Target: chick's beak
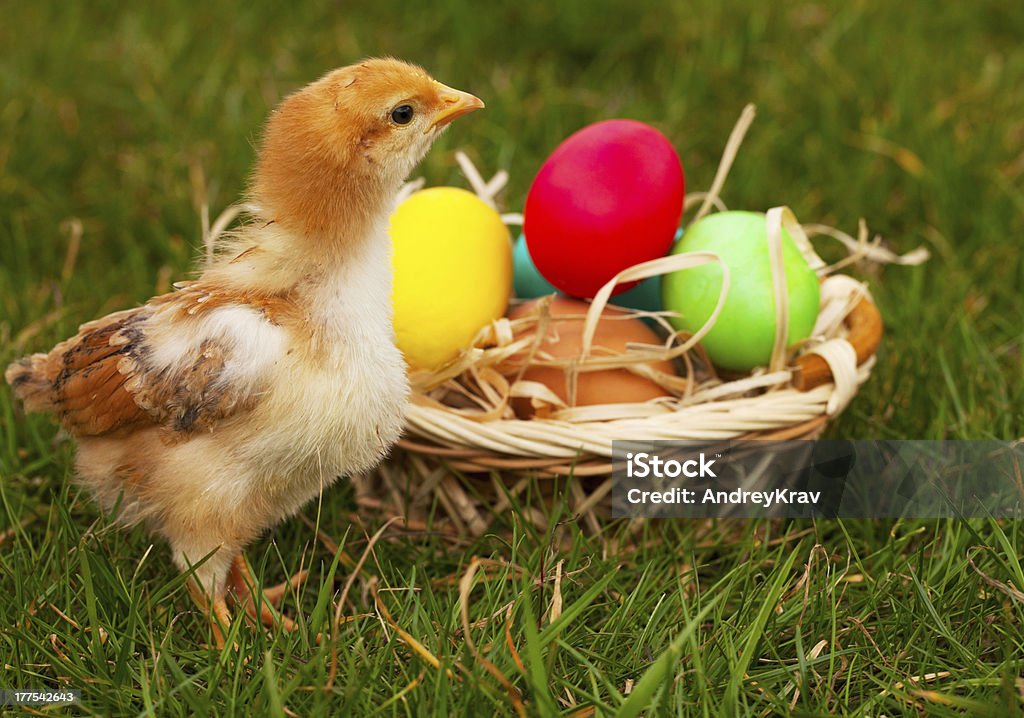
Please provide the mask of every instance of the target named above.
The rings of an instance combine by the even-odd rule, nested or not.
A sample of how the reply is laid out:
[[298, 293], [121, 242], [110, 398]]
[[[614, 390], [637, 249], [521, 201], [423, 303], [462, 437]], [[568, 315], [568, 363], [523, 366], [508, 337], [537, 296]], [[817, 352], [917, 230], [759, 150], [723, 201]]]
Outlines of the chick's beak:
[[440, 83], [435, 83], [444, 106], [436, 113], [432, 121], [425, 131], [425, 133], [433, 129], [440, 129], [455, 119], [470, 112], [485, 107], [484, 103], [474, 95], [449, 87]]

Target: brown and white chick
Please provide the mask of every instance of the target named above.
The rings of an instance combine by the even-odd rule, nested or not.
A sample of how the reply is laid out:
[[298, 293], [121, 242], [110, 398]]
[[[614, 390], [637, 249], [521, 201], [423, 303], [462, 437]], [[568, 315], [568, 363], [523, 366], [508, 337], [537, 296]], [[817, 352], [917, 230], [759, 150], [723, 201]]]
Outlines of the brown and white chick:
[[45, 353], [26, 357], [8, 367], [5, 377], [28, 411], [51, 411], [77, 440], [76, 475], [107, 511], [119, 507], [119, 521], [142, 522], [169, 542], [175, 563], [183, 571], [195, 566], [192, 594], [210, 614], [219, 646], [231, 617], [225, 601], [230, 588], [249, 614], [271, 625], [276, 617], [267, 609], [257, 611], [242, 549], [265, 530], [293, 513], [340, 476], [367, 470], [380, 461], [401, 433], [408, 391], [405, 361], [395, 345], [392, 324], [389, 216], [400, 185], [452, 119], [484, 106], [478, 98], [436, 82], [420, 68], [392, 59], [372, 59], [334, 71], [285, 99], [270, 116], [262, 141], [251, 190], [252, 217], [226, 240], [219, 255], [204, 267], [198, 279], [142, 305], [82, 325], [78, 334]]

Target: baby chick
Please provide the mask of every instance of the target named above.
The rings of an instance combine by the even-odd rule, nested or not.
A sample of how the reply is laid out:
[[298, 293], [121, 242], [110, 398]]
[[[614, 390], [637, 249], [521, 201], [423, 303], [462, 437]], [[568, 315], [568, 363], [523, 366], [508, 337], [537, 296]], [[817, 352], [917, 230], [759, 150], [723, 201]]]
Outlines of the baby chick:
[[262, 139], [251, 191], [252, 216], [224, 242], [219, 255], [203, 267], [198, 280], [177, 285], [179, 290], [81, 326], [78, 334], [44, 353], [13, 362], [4, 376], [28, 411], [51, 411], [77, 440], [76, 474], [100, 505], [127, 524], [142, 522], [169, 542], [175, 564], [184, 571], [196, 566], [190, 588], [209, 615], [220, 647], [231, 617], [225, 600], [230, 588], [249, 614], [272, 626], [275, 616], [249, 593], [253, 584], [241, 550], [265, 530], [293, 513], [341, 475], [364, 471], [379, 463], [401, 432], [408, 391], [405, 363], [393, 340], [388, 218], [400, 185], [451, 120], [485, 105], [476, 97], [436, 82], [420, 68], [392, 59], [372, 59], [334, 71], [285, 99], [271, 114]]

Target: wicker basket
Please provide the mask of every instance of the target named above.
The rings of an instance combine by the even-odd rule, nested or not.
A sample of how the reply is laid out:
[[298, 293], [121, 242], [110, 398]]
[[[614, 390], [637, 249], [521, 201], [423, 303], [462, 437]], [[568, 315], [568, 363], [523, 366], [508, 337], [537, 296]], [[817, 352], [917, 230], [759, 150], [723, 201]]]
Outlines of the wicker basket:
[[[410, 377], [413, 388], [405, 435], [391, 459], [372, 473], [354, 478], [360, 504], [406, 518], [407, 525], [423, 526], [430, 515], [433, 527], [478, 535], [535, 481], [556, 480], [531, 496], [551, 496], [558, 481], [570, 498], [570, 508], [596, 531], [608, 510], [613, 439], [714, 441], [735, 438], [787, 439], [816, 437], [849, 403], [870, 374], [883, 331], [882, 319], [864, 285], [836, 271], [861, 258], [884, 263], [917, 264], [928, 258], [923, 248], [900, 257], [870, 241], [862, 220], [857, 239], [826, 226], [801, 226], [788, 208], [775, 207], [766, 214], [777, 318], [775, 346], [770, 366], [742, 375], [719, 375], [703, 355], [698, 342], [713, 325], [729, 287], [727, 268], [718, 307], [702, 330], [691, 336], [672, 333], [663, 313], [631, 313], [662, 324], [667, 338], [663, 345], [628, 345], [624, 353], [610, 355], [591, 346], [596, 325], [615, 285], [720, 260], [711, 253], [673, 255], [632, 267], [612, 279], [594, 298], [584, 323], [582, 353], [570, 359], [555, 359], [538, 350], [533, 337], [541, 336], [551, 316], [546, 302], [530, 315], [515, 320], [501, 319], [484, 328], [456, 360], [434, 372], [419, 372]], [[660, 383], [673, 396], [644, 403], [578, 407], [566, 406], [541, 386], [517, 380], [524, 365], [561, 366], [571, 387], [580, 372], [622, 367]], [[788, 316], [781, 248], [783, 226], [821, 279], [821, 308], [812, 337], [794, 348], [784, 346]], [[710, 192], [687, 197], [686, 208], [699, 205], [694, 221], [722, 205], [718, 196], [741, 141], [754, 116], [749, 106], [733, 131]], [[815, 235], [829, 235], [846, 245], [850, 256], [835, 265], [825, 266], [808, 239]], [[490, 202], [501, 179], [485, 184], [463, 155], [459, 161], [479, 195]], [[530, 420], [517, 419], [510, 405], [512, 397], [528, 399], [538, 411]], [[650, 361], [673, 359], [681, 369], [677, 377], [651, 370]], [[540, 527], [548, 522], [543, 499], [528, 505], [528, 513]], [[518, 357], [520, 371], [509, 374], [509, 361]]]

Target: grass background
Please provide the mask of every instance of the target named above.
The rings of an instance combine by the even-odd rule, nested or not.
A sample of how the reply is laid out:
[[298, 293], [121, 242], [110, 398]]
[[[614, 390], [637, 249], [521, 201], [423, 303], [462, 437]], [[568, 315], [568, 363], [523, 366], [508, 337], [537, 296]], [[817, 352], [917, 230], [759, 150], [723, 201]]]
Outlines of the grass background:
[[[651, 122], [667, 134], [681, 153], [690, 190], [708, 187], [728, 131], [746, 101], [760, 111], [723, 194], [730, 208], [762, 209], [786, 202], [800, 218], [853, 230], [861, 215], [901, 253], [924, 243], [934, 258], [921, 268], [864, 268], [889, 329], [873, 379], [830, 432], [847, 438], [1016, 438], [1024, 434], [1024, 260], [1024, 12], [1016, 2], [625, 2], [403, 3], [233, 3], [210, 0], [132, 6], [110, 3], [7, 3], [0, 40], [0, 362], [50, 346], [89, 318], [135, 304], [186, 275], [200, 244], [198, 206], [204, 197], [216, 213], [243, 191], [261, 122], [281, 96], [332, 68], [372, 54], [390, 54], [419, 62], [444, 82], [479, 94], [489, 107], [446, 133], [420, 170], [430, 183], [461, 183], [451, 153], [465, 147], [484, 171], [510, 170], [506, 207], [520, 208], [535, 170], [558, 141], [586, 123], [621, 115]], [[257, 576], [277, 581], [304, 560], [312, 579], [288, 609], [303, 625], [299, 634], [270, 636], [238, 626], [242, 656], [205, 649], [208, 636], [161, 544], [152, 547], [143, 531], [115, 531], [69, 480], [72, 448], [48, 418], [20, 416], [5, 389], [0, 401], [0, 687], [79, 687], [84, 693], [78, 712], [95, 715], [509, 714], [515, 707], [502, 683], [473, 656], [460, 627], [458, 581], [474, 556], [495, 561], [471, 595], [470, 610], [475, 645], [521, 693], [529, 714], [662, 715], [1014, 715], [1024, 707], [1024, 606], [1009, 586], [1024, 587], [1020, 522], [670, 522], [649, 524], [638, 547], [612, 552], [617, 527], [589, 538], [570, 519], [540, 535], [513, 513], [496, 519], [496, 533], [465, 543], [390, 529], [352, 585], [344, 614], [374, 613], [373, 591], [424, 651], [419, 653], [376, 616], [352, 620], [338, 634], [337, 678], [325, 692], [332, 651], [314, 637], [329, 628], [333, 602], [377, 523], [352, 524], [353, 496], [342, 485], [305, 513], [345, 549], [340, 564], [304, 521], [292, 519], [249, 551]], [[557, 562], [562, 563], [563, 616], [549, 621]], [[67, 253], [77, 222], [83, 231], [74, 263]]]

